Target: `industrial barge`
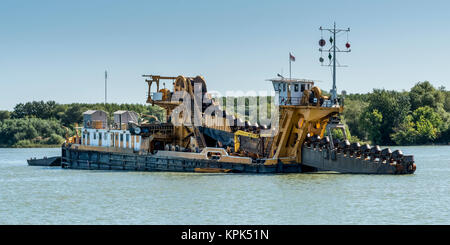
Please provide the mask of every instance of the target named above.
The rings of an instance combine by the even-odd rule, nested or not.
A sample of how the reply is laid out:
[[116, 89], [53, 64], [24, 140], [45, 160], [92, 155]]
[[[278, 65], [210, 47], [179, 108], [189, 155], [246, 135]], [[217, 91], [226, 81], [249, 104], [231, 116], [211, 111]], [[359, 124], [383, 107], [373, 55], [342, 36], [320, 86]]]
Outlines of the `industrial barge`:
[[[260, 125], [242, 120], [228, 113], [208, 94], [204, 78], [200, 76], [192, 77], [165, 77], [157, 75], [144, 75], [148, 84], [148, 94], [147, 103], [165, 108], [166, 118], [163, 123], [156, 119], [151, 122], [140, 121], [138, 113], [127, 111], [118, 111], [114, 113], [114, 123], [108, 125], [108, 115], [105, 111], [93, 110], [85, 112], [81, 133], [68, 139], [62, 147], [61, 164], [62, 168], [79, 169], [156, 171], [255, 173], [294, 173], [324, 171], [333, 171], [341, 173], [370, 174], [413, 174], [416, 167], [412, 156], [404, 155], [399, 149], [393, 152], [388, 148], [382, 150], [379, 146], [361, 145], [347, 141], [344, 125], [340, 121], [339, 115], [344, 111], [343, 99], [339, 98], [333, 99], [323, 95], [318, 87], [311, 80], [278, 78], [270, 79], [275, 89], [275, 102], [278, 112], [269, 125]], [[173, 90], [159, 87], [162, 80], [173, 80]], [[340, 140], [333, 136], [333, 130], [341, 130], [345, 138]], [[152, 91], [152, 85], [156, 85], [156, 90]]]
[[[329, 31], [334, 35], [329, 39], [332, 46], [329, 50], [323, 50], [326, 42], [323, 38], [319, 41], [321, 53], [326, 52], [333, 68], [333, 85], [330, 96], [325, 96], [313, 80], [285, 78], [278, 74], [278, 78], [269, 79], [276, 93], [267, 109], [262, 99], [251, 110], [246, 103], [238, 105], [226, 103], [226, 107], [236, 109], [230, 114], [208, 93], [205, 79], [201, 76], [192, 77], [178, 76], [169, 77], [156, 75], [143, 75], [148, 85], [147, 103], [161, 107], [165, 110], [165, 119], [160, 121], [154, 115], [152, 120], [142, 121], [137, 113], [129, 111], [116, 111], [113, 122], [105, 111], [91, 110], [84, 113], [82, 126], [75, 136], [66, 139], [62, 149], [60, 161], [63, 168], [78, 169], [199, 172], [218, 173], [296, 173], [326, 171], [359, 174], [411, 174], [416, 171], [413, 155], [404, 155], [400, 150], [392, 151], [388, 148], [382, 149], [378, 146], [362, 145], [348, 141], [344, 125], [340, 122], [340, 115], [344, 109], [344, 99], [338, 97], [336, 91], [336, 52], [350, 52], [350, 43], [345, 44], [347, 50], [342, 51], [337, 48], [335, 39], [338, 32], [351, 30], [336, 29], [336, 24], [333, 29], [319, 29]], [[240, 118], [246, 117], [250, 111], [265, 115], [266, 108], [269, 123], [264, 124], [259, 120], [252, 122]], [[164, 81], [172, 81], [171, 89], [166, 88]], [[340, 131], [341, 138], [337, 137], [336, 131]], [[295, 61], [291, 53], [289, 59]], [[240, 108], [243, 113], [236, 113]], [[321, 56], [320, 63], [325, 62]]]

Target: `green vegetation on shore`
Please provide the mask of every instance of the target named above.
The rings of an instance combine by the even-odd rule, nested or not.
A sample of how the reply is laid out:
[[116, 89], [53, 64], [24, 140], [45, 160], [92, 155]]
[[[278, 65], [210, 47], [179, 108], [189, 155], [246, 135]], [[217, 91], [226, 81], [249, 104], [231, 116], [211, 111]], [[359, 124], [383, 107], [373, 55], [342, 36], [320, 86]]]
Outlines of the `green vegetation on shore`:
[[[347, 133], [352, 141], [368, 142], [380, 145], [408, 145], [431, 144], [450, 144], [450, 92], [443, 87], [436, 88], [426, 81], [417, 83], [410, 91], [393, 91], [382, 89], [374, 89], [371, 93], [346, 95], [342, 120], [347, 126]], [[28, 147], [51, 146], [62, 144], [67, 130], [72, 136], [75, 123], [82, 124], [82, 112], [92, 109], [106, 110], [111, 118], [116, 110], [131, 110], [141, 114], [156, 115], [160, 120], [164, 118], [164, 109], [155, 106], [136, 104], [82, 104], [78, 103], [68, 104], [59, 104], [53, 101], [34, 101], [16, 105], [13, 111], [0, 111], [0, 147]], [[257, 110], [246, 101], [246, 114], [251, 110]], [[238, 108], [227, 108], [227, 112], [232, 113]], [[252, 123], [256, 119], [247, 117]]]
[[409, 145], [432, 144], [448, 144], [450, 141], [450, 92], [441, 87], [437, 89], [433, 87], [431, 83], [426, 81], [417, 83], [410, 91], [404, 91], [400, 92], [381, 89], [374, 89], [372, 93], [364, 94], [354, 94], [346, 96], [345, 101], [345, 109], [343, 115], [344, 122], [349, 126], [350, 133], [360, 139], [370, 141], [374, 144], [385, 145]]

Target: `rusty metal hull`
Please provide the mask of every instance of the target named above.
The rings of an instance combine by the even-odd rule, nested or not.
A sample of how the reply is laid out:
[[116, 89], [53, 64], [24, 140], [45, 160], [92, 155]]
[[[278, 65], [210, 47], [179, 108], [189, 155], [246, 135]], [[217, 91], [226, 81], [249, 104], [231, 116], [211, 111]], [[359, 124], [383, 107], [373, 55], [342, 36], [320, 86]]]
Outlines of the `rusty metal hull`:
[[53, 157], [46, 157], [39, 159], [33, 158], [35, 159], [28, 159], [27, 161], [28, 165], [33, 166], [61, 166], [61, 157], [57, 156]]
[[296, 173], [326, 171], [332, 171], [341, 173], [362, 174], [410, 174], [414, 173], [415, 165], [413, 170], [407, 166], [403, 166], [399, 167], [399, 164], [392, 164], [381, 161], [373, 161], [369, 159], [363, 159], [360, 157], [353, 157], [340, 153], [334, 154], [326, 150], [307, 147], [303, 147], [302, 152], [302, 164], [292, 163], [284, 164], [280, 161], [274, 165], [265, 165], [263, 160], [250, 164], [246, 164], [230, 162], [219, 162], [215, 160], [203, 159], [190, 159], [177, 157], [146, 155], [142, 155], [135, 153], [127, 153], [105, 152], [90, 150], [83, 150], [65, 147], [62, 147], [62, 151], [61, 164], [63, 168], [95, 170], [116, 170], [139, 171], [159, 171], [182, 172], [209, 172], [205, 170], [214, 170], [211, 172], [242, 173], [259, 173], [263, 174], [278, 173]]
[[136, 153], [121, 153], [105, 152], [84, 150], [62, 147], [62, 167], [72, 169], [103, 170], [116, 170], [139, 171], [159, 171], [182, 172], [205, 172], [197, 169], [219, 169], [228, 170], [222, 172], [235, 173], [256, 173], [260, 174], [281, 173], [301, 173], [304, 166], [300, 164], [287, 164], [265, 165], [263, 161], [257, 163], [247, 164], [228, 162], [219, 162], [214, 160], [196, 159], [191, 159], [172, 157], [159, 157], [152, 155], [140, 155]]
[[303, 147], [302, 152], [302, 164], [294, 163], [284, 164], [280, 161], [274, 165], [265, 165], [263, 160], [251, 164], [247, 164], [231, 162], [219, 162], [215, 160], [203, 159], [190, 159], [178, 157], [146, 155], [142, 155], [135, 153], [128, 153], [106, 152], [91, 150], [83, 150], [66, 147], [62, 147], [61, 166], [64, 168], [98, 170], [116, 170], [139, 171], [159, 171], [182, 172], [206, 172], [213, 170], [212, 172], [241, 173], [259, 173], [263, 174], [278, 173], [297, 173], [323, 171], [332, 171], [341, 173], [362, 174], [413, 174], [416, 169], [406, 165], [387, 163], [384, 161], [375, 161], [354, 156], [350, 156], [342, 153], [334, 153], [330, 150], [307, 147]]

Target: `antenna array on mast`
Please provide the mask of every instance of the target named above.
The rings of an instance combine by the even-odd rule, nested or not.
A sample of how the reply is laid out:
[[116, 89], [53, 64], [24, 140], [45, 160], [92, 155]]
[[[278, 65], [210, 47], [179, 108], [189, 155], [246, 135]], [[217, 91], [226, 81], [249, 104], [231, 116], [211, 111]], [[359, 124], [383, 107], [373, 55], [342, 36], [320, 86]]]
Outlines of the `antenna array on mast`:
[[[333, 68], [333, 86], [331, 90], [331, 99], [334, 104], [338, 103], [337, 102], [336, 76], [336, 67], [347, 67], [344, 65], [339, 65], [341, 64], [336, 65], [337, 60], [336, 59], [336, 53], [341, 52], [351, 52], [350, 45], [348, 41], [348, 33], [347, 36], [347, 43], [345, 44], [346, 50], [340, 50], [336, 45], [336, 34], [340, 32], [349, 32], [351, 28], [343, 29], [336, 29], [336, 23], [334, 23], [333, 29], [325, 28], [320, 27], [319, 29], [322, 35], [319, 41], [319, 47], [320, 45], [319, 51], [321, 52], [321, 56], [319, 60], [322, 66], [328, 66]], [[331, 46], [329, 49], [323, 48], [326, 46], [326, 42], [323, 36], [323, 31], [329, 31], [331, 34], [329, 41]], [[329, 65], [323, 65], [324, 60], [323, 56], [323, 52], [328, 52]]]

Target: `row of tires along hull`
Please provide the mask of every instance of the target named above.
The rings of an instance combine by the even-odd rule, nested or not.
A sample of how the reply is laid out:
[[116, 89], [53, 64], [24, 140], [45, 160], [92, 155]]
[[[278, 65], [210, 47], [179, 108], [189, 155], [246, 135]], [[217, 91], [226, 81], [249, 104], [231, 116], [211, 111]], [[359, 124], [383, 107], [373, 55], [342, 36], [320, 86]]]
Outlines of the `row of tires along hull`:
[[357, 142], [351, 143], [347, 140], [333, 140], [333, 144], [330, 144], [330, 141], [328, 137], [325, 137], [321, 139], [317, 137], [310, 137], [305, 140], [305, 146], [319, 150], [330, 149], [330, 145], [332, 145], [336, 152], [344, 154], [349, 157], [358, 157], [364, 159], [369, 159], [372, 161], [385, 161], [391, 163], [397, 163], [414, 164], [414, 157], [411, 155], [404, 155], [401, 150], [397, 150], [393, 151], [389, 148], [381, 149], [381, 147], [377, 145], [373, 146], [366, 144], [361, 145]]

